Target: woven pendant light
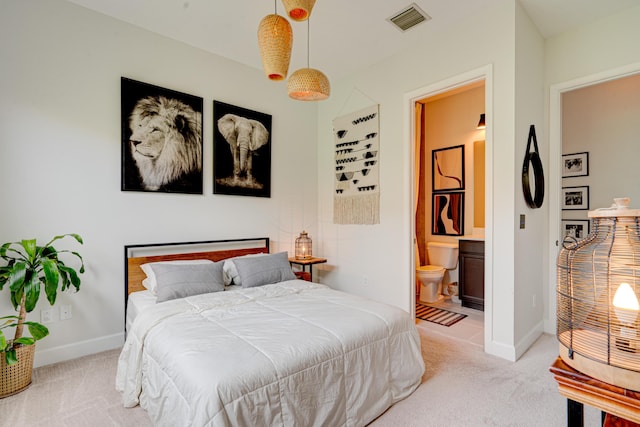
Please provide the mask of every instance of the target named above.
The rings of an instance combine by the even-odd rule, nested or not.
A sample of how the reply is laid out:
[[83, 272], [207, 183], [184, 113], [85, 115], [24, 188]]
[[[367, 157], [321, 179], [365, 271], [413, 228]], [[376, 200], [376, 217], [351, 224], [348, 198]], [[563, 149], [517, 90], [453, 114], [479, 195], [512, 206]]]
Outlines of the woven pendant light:
[[287, 12], [288, 16], [292, 19], [296, 21], [303, 21], [309, 18], [313, 7], [315, 3], [315, 0], [283, 0], [283, 3]]
[[258, 31], [258, 39], [262, 62], [264, 71], [267, 77], [271, 80], [279, 81], [285, 79], [287, 75], [290, 61], [293, 37], [291, 26], [287, 19], [277, 14], [271, 14], [264, 17], [260, 23]]
[[289, 97], [296, 100], [305, 101], [317, 101], [327, 99], [330, 94], [330, 84], [328, 79], [321, 71], [309, 67], [309, 20], [307, 20], [308, 27], [307, 48], [307, 68], [298, 69], [289, 78], [287, 84], [287, 89]]
[[311, 68], [302, 68], [293, 73], [288, 80], [287, 87], [289, 97], [297, 100], [306, 101], [315, 101], [327, 99], [330, 94], [330, 85], [327, 77], [319, 70]]

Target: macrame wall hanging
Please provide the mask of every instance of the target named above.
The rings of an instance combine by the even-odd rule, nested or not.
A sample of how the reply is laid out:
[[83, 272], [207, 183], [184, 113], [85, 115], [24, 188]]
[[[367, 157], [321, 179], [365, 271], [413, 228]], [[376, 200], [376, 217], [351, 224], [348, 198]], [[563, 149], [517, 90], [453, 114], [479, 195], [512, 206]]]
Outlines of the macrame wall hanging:
[[379, 105], [376, 104], [359, 111], [347, 114], [334, 119], [333, 124], [335, 144], [335, 163], [334, 224], [379, 224], [379, 202], [380, 198], [379, 179]]

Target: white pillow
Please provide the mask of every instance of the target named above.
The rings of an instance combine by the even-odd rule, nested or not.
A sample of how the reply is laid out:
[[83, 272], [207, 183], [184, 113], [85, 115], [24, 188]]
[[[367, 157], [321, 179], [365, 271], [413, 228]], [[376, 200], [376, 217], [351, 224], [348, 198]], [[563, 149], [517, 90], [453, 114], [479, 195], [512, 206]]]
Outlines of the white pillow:
[[224, 261], [223, 270], [223, 278], [225, 286], [236, 285], [242, 285], [241, 280], [236, 267], [233, 261], [235, 259], [239, 259], [247, 257], [265, 256], [270, 255], [267, 253], [258, 253], [254, 254], [250, 254], [227, 259]]
[[164, 261], [148, 263], [142, 264], [140, 267], [148, 278], [142, 280], [142, 285], [156, 296], [157, 282], [155, 274], [152, 268], [153, 265], [164, 264], [171, 264], [175, 265], [186, 264], [198, 264], [213, 263], [213, 261], [206, 259], [198, 259], [194, 260], [186, 260]]

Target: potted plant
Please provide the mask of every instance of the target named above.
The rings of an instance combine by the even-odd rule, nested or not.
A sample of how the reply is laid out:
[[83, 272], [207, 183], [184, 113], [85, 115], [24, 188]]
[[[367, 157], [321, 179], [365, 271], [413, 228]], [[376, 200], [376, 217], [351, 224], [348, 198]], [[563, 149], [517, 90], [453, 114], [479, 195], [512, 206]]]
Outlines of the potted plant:
[[[0, 267], [0, 292], [6, 285], [10, 293], [11, 303], [19, 314], [0, 317], [0, 398], [19, 392], [30, 384], [36, 341], [48, 335], [49, 331], [45, 326], [36, 322], [26, 321], [26, 314], [34, 310], [39, 299], [42, 284], [49, 303], [54, 306], [58, 292], [72, 287], [78, 292], [81, 282], [79, 273], [84, 273], [84, 260], [77, 252], [66, 250], [58, 251], [52, 245], [55, 241], [70, 236], [82, 245], [83, 239], [75, 233], [56, 236], [43, 246], [38, 246], [35, 239], [5, 243], [0, 248], [0, 258], [6, 261], [6, 265]], [[68, 253], [78, 258], [81, 267], [77, 270], [67, 265], [58, 255]], [[2, 329], [15, 327], [15, 334], [13, 340], [7, 340]], [[24, 325], [32, 336], [23, 336]]]

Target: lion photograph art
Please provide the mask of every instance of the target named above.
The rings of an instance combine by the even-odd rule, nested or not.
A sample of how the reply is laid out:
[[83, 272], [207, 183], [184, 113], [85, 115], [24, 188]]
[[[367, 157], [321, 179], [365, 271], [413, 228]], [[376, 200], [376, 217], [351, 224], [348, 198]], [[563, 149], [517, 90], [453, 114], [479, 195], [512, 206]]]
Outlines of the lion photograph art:
[[271, 148], [271, 115], [250, 110], [218, 101], [213, 101], [214, 119], [214, 194], [238, 195], [262, 197], [270, 197]]
[[203, 194], [202, 156], [202, 121], [203, 99], [198, 97], [178, 92], [129, 79], [123, 77], [121, 81], [122, 165], [122, 190], [196, 194]]

